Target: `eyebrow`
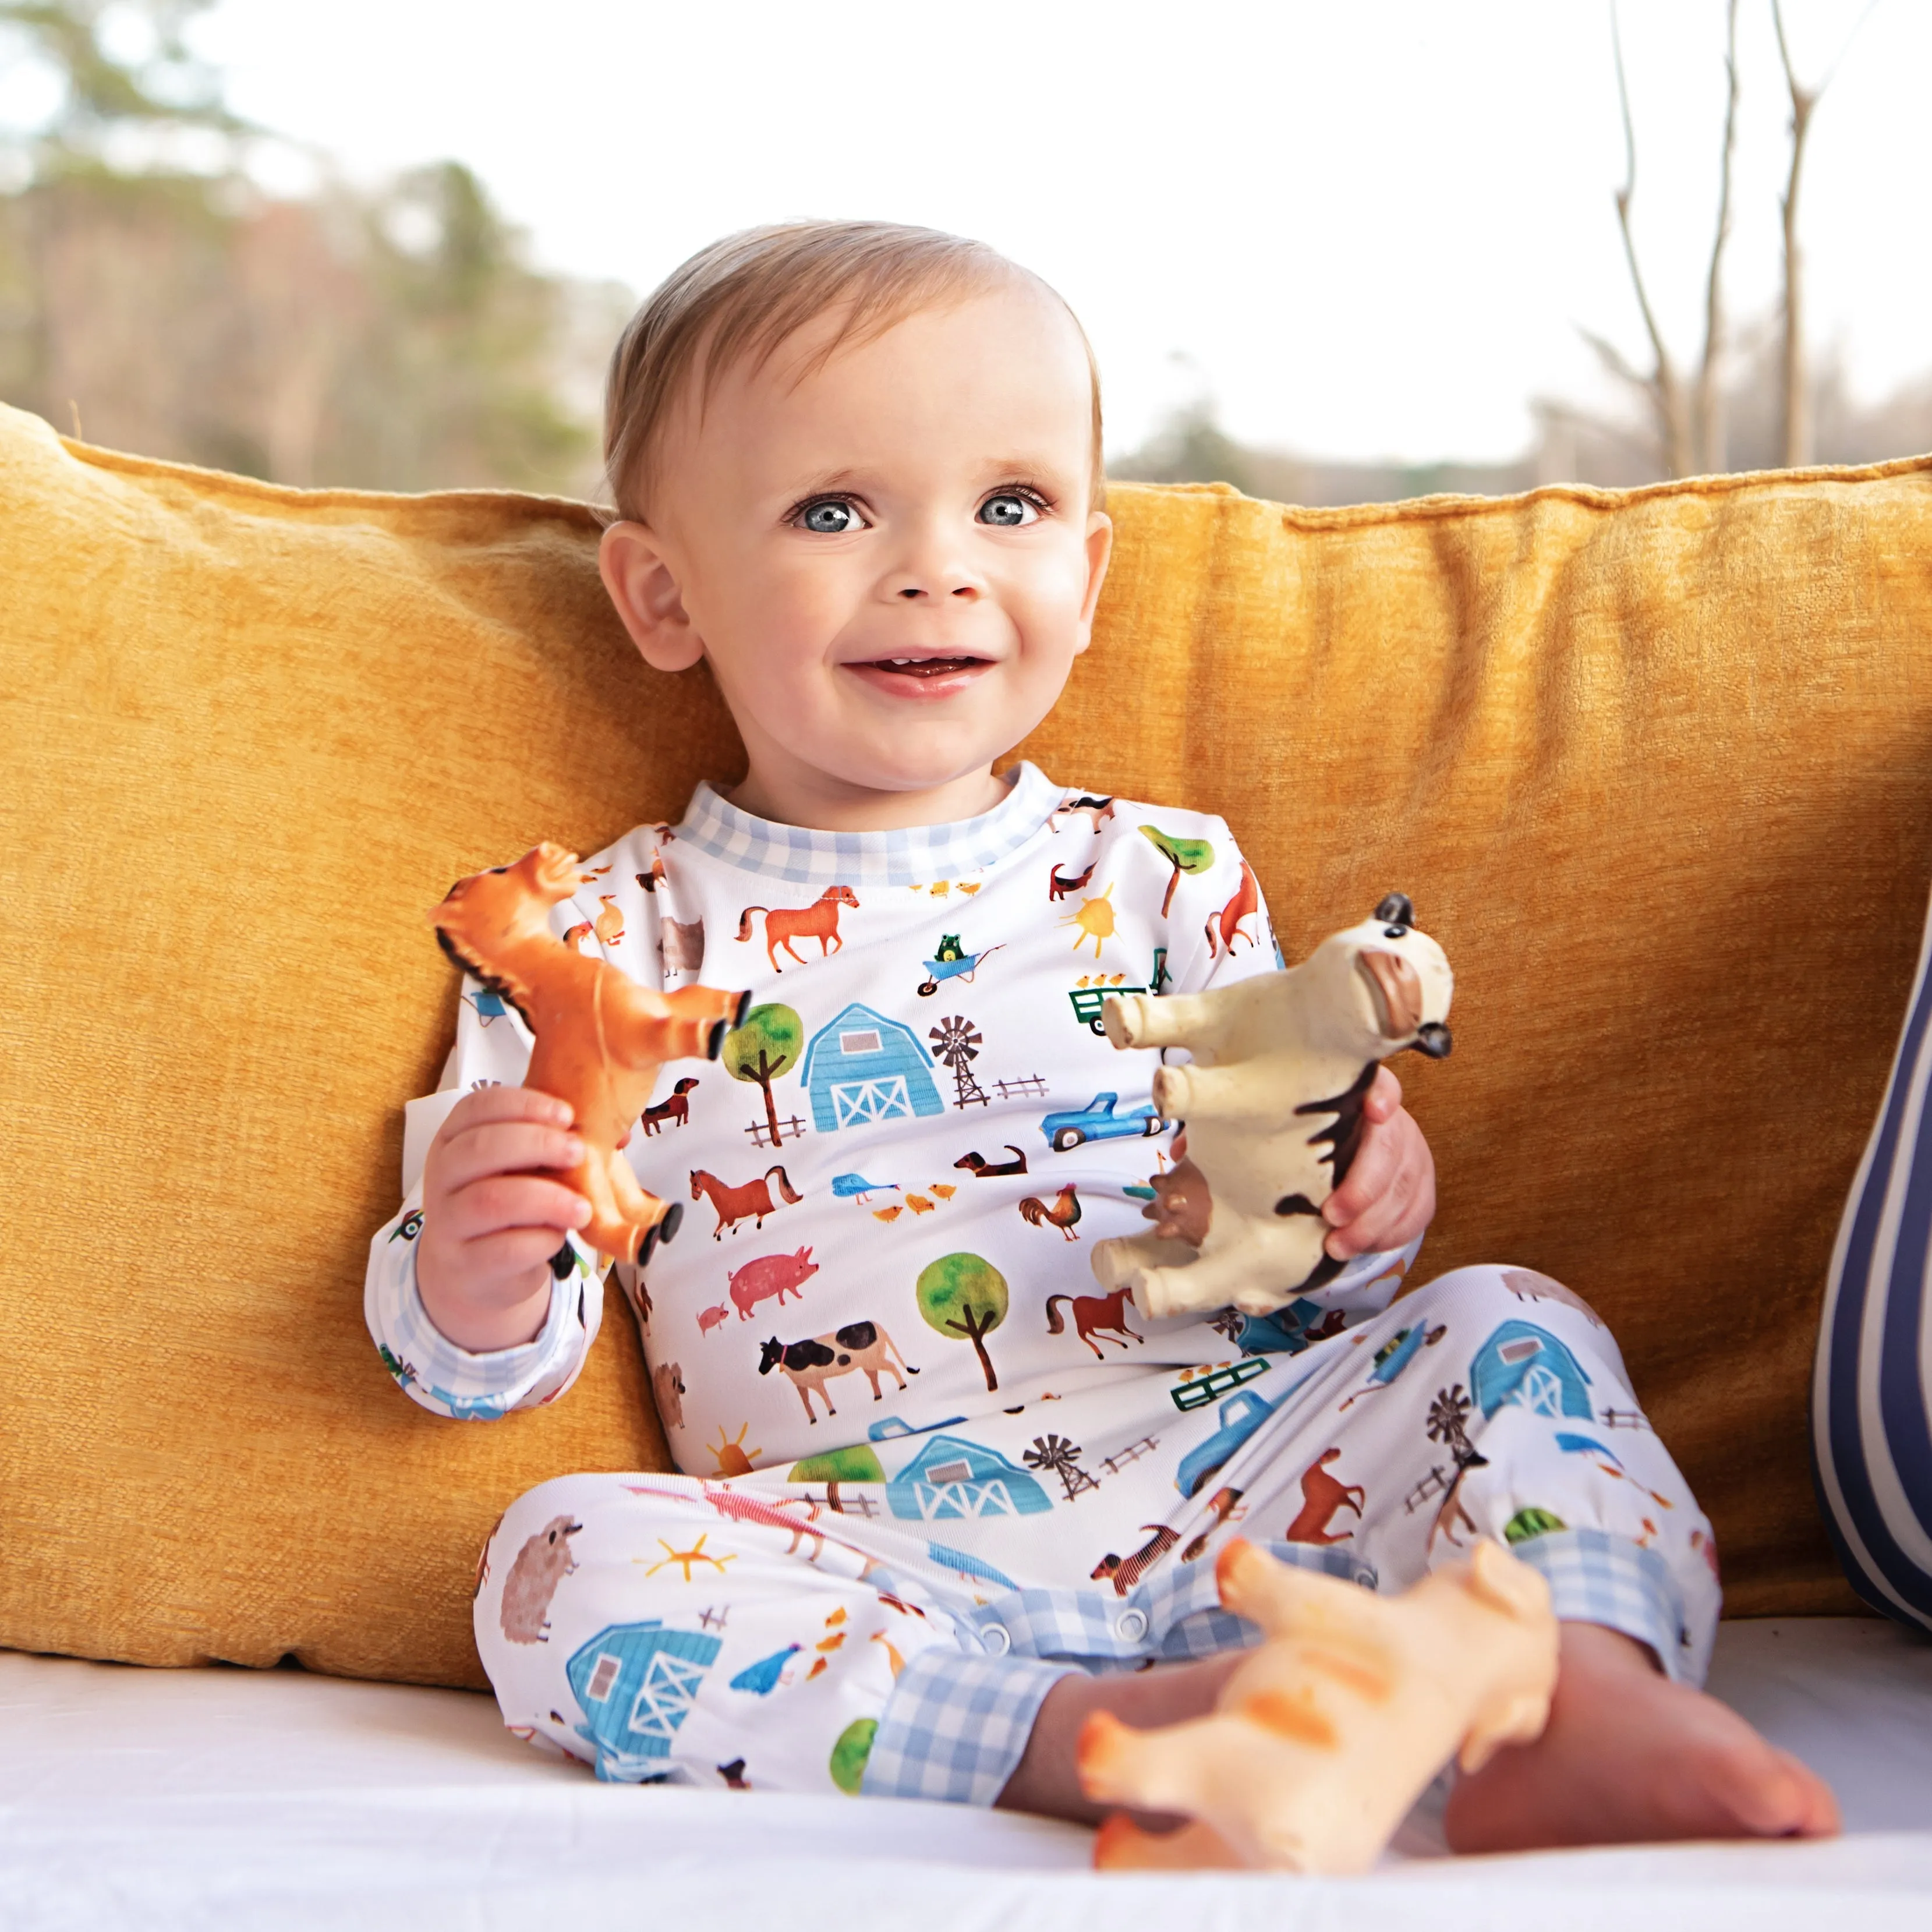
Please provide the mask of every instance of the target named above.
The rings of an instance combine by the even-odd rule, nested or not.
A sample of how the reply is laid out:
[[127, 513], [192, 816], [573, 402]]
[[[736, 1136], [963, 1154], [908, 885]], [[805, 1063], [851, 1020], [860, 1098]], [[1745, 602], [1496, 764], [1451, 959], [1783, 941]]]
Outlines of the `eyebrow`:
[[[818, 472], [781, 493], [794, 500], [814, 494], [862, 490], [872, 479], [869, 472], [848, 466], [836, 470]], [[986, 466], [987, 488], [1006, 479], [1024, 480], [1034, 476], [1051, 476], [1064, 466], [1040, 458], [1008, 458]], [[1084, 468], [1084, 464], [1071, 466], [1076, 470]]]

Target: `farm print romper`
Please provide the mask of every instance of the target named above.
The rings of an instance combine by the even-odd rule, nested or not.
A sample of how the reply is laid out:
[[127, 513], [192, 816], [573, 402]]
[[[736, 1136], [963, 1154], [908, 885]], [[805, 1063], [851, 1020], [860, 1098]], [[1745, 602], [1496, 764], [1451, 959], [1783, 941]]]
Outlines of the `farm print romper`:
[[[475, 1610], [477, 1640], [508, 1725], [618, 1778], [992, 1802], [1016, 1766], [1046, 1689], [1061, 1675], [1203, 1654], [1253, 1636], [1216, 1600], [1212, 1554], [1238, 1532], [1286, 1558], [1380, 1589], [1400, 1590], [1483, 1534], [1506, 1540], [1550, 1580], [1559, 1616], [1616, 1627], [1649, 1646], [1673, 1676], [1702, 1678], [1720, 1600], [1708, 1527], [1636, 1405], [1612, 1337], [1573, 1295], [1536, 1274], [1485, 1266], [1412, 1287], [1414, 1252], [1363, 1256], [1276, 1315], [1151, 1322], [1096, 1285], [1088, 1260], [1096, 1239], [1135, 1233], [1172, 1137], [1150, 1104], [1154, 1052], [1114, 1051], [1099, 1021], [1108, 992], [1196, 992], [1275, 968], [1280, 958], [1252, 874], [1220, 819], [1065, 791], [1024, 764], [995, 811], [954, 825], [863, 835], [820, 833], [754, 819], [700, 785], [682, 824], [638, 830], [585, 864], [581, 892], [556, 910], [559, 933], [650, 986], [749, 988], [753, 1006], [718, 1062], [670, 1064], [628, 1152], [642, 1184], [684, 1211], [640, 1283], [622, 1269], [679, 1474], [578, 1474], [547, 1482], [512, 1505], [489, 1544]], [[428, 1322], [414, 1285], [422, 1149], [463, 1091], [523, 1078], [530, 1040], [518, 1015], [469, 980], [441, 1092], [409, 1105], [404, 1206], [372, 1240], [366, 1311], [386, 1366], [414, 1400], [448, 1417], [490, 1419], [563, 1395], [596, 1334], [602, 1303], [591, 1256], [578, 1252], [536, 1340], [494, 1354], [466, 1354]]]

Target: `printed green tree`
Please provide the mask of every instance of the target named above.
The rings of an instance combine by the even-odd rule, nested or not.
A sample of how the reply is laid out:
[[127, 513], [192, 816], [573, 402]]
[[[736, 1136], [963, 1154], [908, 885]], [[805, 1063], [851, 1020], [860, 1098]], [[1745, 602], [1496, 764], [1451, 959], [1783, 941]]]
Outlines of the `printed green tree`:
[[1184, 871], [1192, 876], [1207, 871], [1214, 863], [1214, 847], [1210, 841], [1175, 837], [1150, 824], [1142, 824], [1138, 829], [1165, 856], [1173, 868], [1160, 910], [1163, 918], [1168, 914], [1178, 878]]
[[875, 1450], [867, 1444], [849, 1446], [798, 1460], [792, 1466], [786, 1479], [790, 1484], [836, 1483], [844, 1481], [884, 1483], [887, 1478]]
[[980, 1358], [989, 1393], [998, 1389], [997, 1375], [985, 1346], [984, 1337], [1000, 1325], [1008, 1312], [1009, 1301], [1006, 1280], [991, 1263], [976, 1254], [960, 1252], [942, 1257], [928, 1265], [918, 1277], [916, 1292], [920, 1312], [928, 1324], [942, 1336], [970, 1340]]
[[774, 1148], [780, 1144], [779, 1124], [772, 1092], [772, 1082], [795, 1066], [803, 1046], [804, 1030], [800, 1015], [788, 1006], [775, 1003], [754, 1007], [748, 1012], [742, 1024], [728, 1035], [720, 1058], [731, 1077], [760, 1087], [764, 1096], [768, 1126]]

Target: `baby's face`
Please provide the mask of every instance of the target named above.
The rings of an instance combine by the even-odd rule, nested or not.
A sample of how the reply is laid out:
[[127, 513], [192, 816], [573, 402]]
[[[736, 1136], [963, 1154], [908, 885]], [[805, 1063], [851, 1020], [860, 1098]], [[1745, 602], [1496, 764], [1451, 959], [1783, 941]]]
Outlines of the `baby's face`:
[[830, 325], [803, 332], [761, 369], [730, 371], [704, 412], [682, 410], [664, 440], [650, 494], [649, 525], [620, 525], [606, 538], [605, 578], [647, 659], [669, 670], [708, 657], [746, 743], [751, 766], [738, 801], [754, 812], [821, 825], [917, 822], [930, 805], [956, 817], [994, 802], [990, 766], [1047, 714], [1088, 638], [1112, 533], [1092, 504], [1090, 383], [1084, 347], [1064, 312], [1045, 295], [1022, 285], [910, 318], [802, 375]]

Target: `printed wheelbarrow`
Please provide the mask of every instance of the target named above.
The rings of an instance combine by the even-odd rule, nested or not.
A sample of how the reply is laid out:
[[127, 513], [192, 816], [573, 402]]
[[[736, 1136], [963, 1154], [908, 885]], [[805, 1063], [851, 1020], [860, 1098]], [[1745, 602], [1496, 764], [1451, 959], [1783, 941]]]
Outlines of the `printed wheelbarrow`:
[[994, 945], [976, 954], [960, 954], [956, 957], [926, 960], [923, 963], [929, 976], [916, 988], [921, 997], [934, 995], [942, 982], [956, 978], [968, 984], [971, 983], [978, 965], [994, 952], [1002, 949], [1002, 945]]

